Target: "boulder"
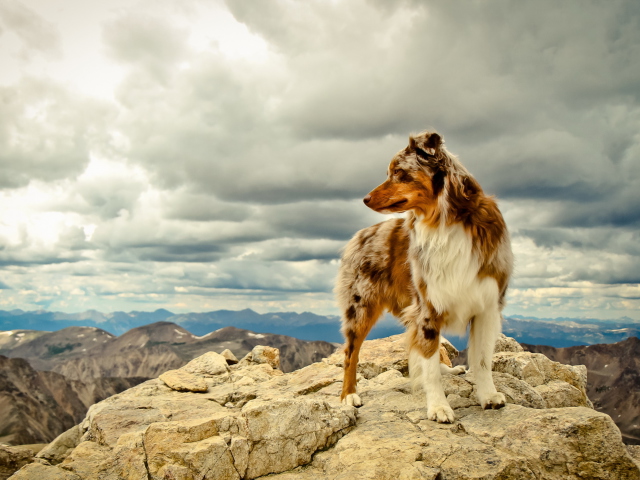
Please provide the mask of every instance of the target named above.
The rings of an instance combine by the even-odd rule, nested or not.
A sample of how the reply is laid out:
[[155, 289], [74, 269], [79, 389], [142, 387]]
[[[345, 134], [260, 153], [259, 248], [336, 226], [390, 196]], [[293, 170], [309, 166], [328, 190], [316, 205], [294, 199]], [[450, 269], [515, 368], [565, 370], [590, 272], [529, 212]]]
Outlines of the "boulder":
[[230, 370], [225, 357], [215, 352], [208, 352], [192, 360], [179, 369], [188, 373], [199, 374], [203, 376], [214, 376], [226, 373]]
[[234, 365], [238, 363], [239, 362], [235, 355], [229, 349], [225, 349], [225, 350], [221, 352], [221, 354], [226, 360], [229, 365]]
[[257, 345], [239, 362], [240, 366], [267, 364], [276, 369], [280, 369], [280, 354], [278, 349], [272, 347]]

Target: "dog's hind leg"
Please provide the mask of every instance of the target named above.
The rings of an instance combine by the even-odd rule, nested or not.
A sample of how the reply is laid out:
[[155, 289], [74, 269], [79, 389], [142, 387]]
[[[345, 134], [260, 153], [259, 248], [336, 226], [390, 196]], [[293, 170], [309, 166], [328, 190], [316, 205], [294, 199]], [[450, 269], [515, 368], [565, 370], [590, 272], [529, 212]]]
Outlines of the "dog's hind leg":
[[370, 305], [352, 305], [347, 309], [343, 322], [343, 332], [346, 339], [343, 386], [341, 396], [341, 401], [346, 404], [358, 407], [362, 405], [362, 401], [356, 391], [356, 381], [359, 353], [361, 346], [369, 332], [380, 316], [383, 310], [380, 305], [368, 304]]
[[471, 323], [469, 342], [469, 365], [476, 383], [478, 400], [484, 409], [490, 408], [497, 409], [505, 406], [505, 395], [496, 391], [492, 376], [492, 360], [496, 341], [500, 332], [501, 322], [500, 312], [496, 309], [490, 309], [474, 317]]

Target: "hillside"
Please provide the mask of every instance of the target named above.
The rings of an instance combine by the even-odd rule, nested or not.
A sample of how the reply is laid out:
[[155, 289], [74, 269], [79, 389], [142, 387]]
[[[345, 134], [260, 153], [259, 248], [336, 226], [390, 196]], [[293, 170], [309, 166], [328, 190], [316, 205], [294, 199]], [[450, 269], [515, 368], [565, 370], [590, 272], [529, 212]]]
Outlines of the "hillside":
[[58, 373], [47, 371], [37, 371], [25, 360], [18, 358], [11, 359], [0, 355], [0, 432], [0, 443], [16, 445], [50, 442], [61, 433], [81, 421], [90, 406], [110, 396], [123, 391], [147, 379], [144, 378], [113, 379], [109, 378], [97, 379], [88, 383], [70, 380]]

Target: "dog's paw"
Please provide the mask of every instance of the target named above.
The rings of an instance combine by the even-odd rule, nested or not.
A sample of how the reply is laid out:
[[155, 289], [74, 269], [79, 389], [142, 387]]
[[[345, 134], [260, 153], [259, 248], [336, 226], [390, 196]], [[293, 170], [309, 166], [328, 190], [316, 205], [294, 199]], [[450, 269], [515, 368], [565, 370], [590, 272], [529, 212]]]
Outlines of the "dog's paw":
[[453, 423], [455, 419], [454, 412], [448, 404], [440, 404], [436, 405], [428, 406], [427, 414], [427, 418], [430, 420], [436, 421], [439, 423]]
[[352, 394], [348, 394], [346, 397], [342, 399], [342, 403], [346, 405], [357, 407], [359, 407], [363, 405], [363, 403], [358, 394], [354, 393]]
[[501, 393], [496, 392], [489, 394], [480, 399], [480, 403], [484, 410], [490, 408], [495, 409], [499, 409], [504, 407], [506, 403], [505, 396]]

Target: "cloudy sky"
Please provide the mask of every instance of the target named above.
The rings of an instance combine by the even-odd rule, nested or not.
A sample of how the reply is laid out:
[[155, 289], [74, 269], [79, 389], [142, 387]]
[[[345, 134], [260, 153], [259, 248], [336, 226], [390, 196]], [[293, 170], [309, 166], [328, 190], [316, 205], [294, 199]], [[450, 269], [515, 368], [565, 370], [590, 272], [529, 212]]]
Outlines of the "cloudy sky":
[[383, 180], [389, 158], [407, 143], [408, 134], [435, 127], [488, 192], [497, 195], [511, 232], [517, 264], [506, 313], [549, 317], [640, 318], [640, 2], [630, 1], [493, 1], [275, 0], [250, 2], [239, 0], [0, 0], [0, 309], [46, 309], [66, 312], [169, 309], [175, 312], [252, 308], [257, 311], [306, 311], [337, 315], [331, 291], [340, 247], [359, 229], [386, 218], [365, 208], [360, 199]]

